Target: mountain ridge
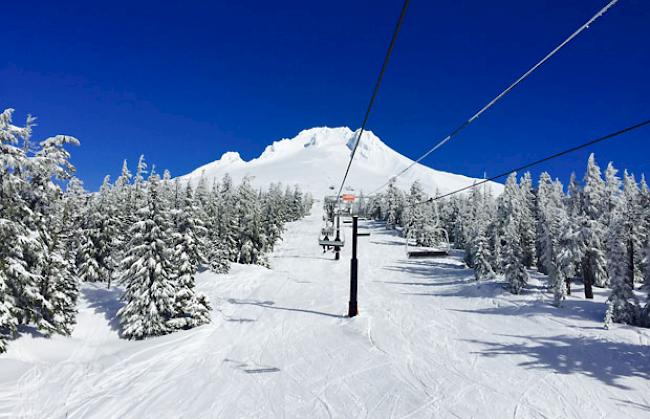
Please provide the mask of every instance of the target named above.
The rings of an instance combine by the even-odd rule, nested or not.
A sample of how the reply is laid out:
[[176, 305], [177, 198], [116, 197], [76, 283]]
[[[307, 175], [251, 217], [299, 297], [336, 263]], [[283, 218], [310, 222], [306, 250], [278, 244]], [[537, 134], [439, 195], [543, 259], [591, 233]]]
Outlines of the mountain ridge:
[[[236, 183], [247, 176], [251, 177], [252, 183], [257, 187], [268, 187], [269, 183], [279, 182], [291, 186], [296, 185], [317, 197], [327, 194], [333, 194], [340, 184], [358, 133], [347, 127], [330, 127], [322, 126], [302, 130], [294, 138], [284, 138], [274, 141], [257, 157], [246, 161], [235, 151], [227, 151], [217, 160], [199, 167], [180, 178], [194, 184], [204, 175], [208, 180], [223, 177], [227, 172]], [[390, 178], [412, 164], [412, 160], [392, 149], [371, 131], [364, 131], [346, 183], [346, 191], [364, 192], [368, 194], [381, 186]], [[397, 179], [397, 185], [403, 189], [408, 189], [415, 180], [420, 180], [428, 194], [444, 193], [473, 184], [480, 180], [462, 175], [439, 171], [417, 163], [407, 172]], [[503, 187], [500, 183], [489, 182], [491, 189], [496, 193], [500, 193]]]

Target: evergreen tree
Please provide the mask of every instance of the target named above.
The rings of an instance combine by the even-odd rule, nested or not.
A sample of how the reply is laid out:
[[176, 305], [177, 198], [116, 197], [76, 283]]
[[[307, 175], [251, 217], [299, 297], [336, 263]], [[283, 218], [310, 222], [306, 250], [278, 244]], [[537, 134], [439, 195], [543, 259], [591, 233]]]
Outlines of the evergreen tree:
[[407, 204], [405, 214], [405, 220], [404, 233], [407, 238], [414, 240], [416, 246], [430, 246], [434, 239], [433, 225], [433, 213], [431, 204], [424, 202], [427, 198], [419, 181], [415, 181], [412, 185], [407, 200]]
[[402, 194], [395, 184], [395, 177], [390, 179], [385, 196], [387, 212], [387, 218], [386, 227], [393, 230], [396, 226], [401, 224], [401, 220], [404, 203], [404, 199]]
[[521, 224], [520, 224], [523, 259], [524, 265], [528, 268], [532, 267], [536, 262], [536, 226], [535, 219], [536, 199], [533, 190], [531, 174], [527, 171], [522, 177], [519, 184], [521, 192], [522, 205], [521, 210]]
[[484, 218], [480, 217], [479, 223], [476, 227], [476, 235], [473, 241], [473, 266], [476, 280], [487, 279], [494, 277], [494, 272], [492, 268], [492, 257], [489, 246], [489, 241], [486, 235], [487, 229]]
[[78, 140], [72, 137], [60, 135], [43, 140], [39, 145], [39, 149], [30, 160], [27, 174], [30, 184], [28, 202], [31, 212], [28, 222], [31, 228], [37, 235], [36, 245], [25, 249], [27, 255], [28, 269], [37, 276], [38, 291], [36, 295], [28, 294], [26, 298], [31, 312], [30, 316], [38, 328], [48, 336], [54, 333], [69, 335], [75, 322], [78, 289], [75, 277], [65, 256], [65, 252], [62, 239], [62, 190], [58, 181], [64, 182], [70, 179], [75, 169], [69, 162], [70, 156], [64, 146], [68, 144], [79, 145]]
[[88, 195], [83, 186], [83, 182], [77, 178], [73, 177], [68, 183], [66, 191], [63, 197], [63, 204], [61, 225], [62, 233], [62, 239], [64, 243], [64, 254], [66, 259], [75, 273], [77, 272], [77, 262], [78, 254], [83, 242], [82, 238], [84, 234], [84, 227], [87, 216], [87, 210]]
[[219, 188], [219, 193], [220, 199], [218, 205], [219, 218], [216, 224], [218, 235], [221, 241], [224, 255], [229, 261], [237, 262], [238, 246], [238, 221], [236, 217], [236, 199], [232, 179], [227, 172], [222, 179]]
[[262, 233], [261, 224], [261, 212], [257, 195], [251, 186], [249, 178], [244, 178], [238, 188], [236, 198], [237, 241], [237, 249], [236, 262], [247, 264], [257, 264], [265, 266], [268, 264], [265, 258], [263, 250], [266, 245], [266, 239]]
[[518, 222], [512, 213], [505, 225], [504, 241], [505, 241], [503, 256], [505, 279], [511, 292], [515, 294], [519, 294], [528, 281], [528, 274], [522, 260], [523, 256], [522, 254], [521, 237], [517, 228]]
[[176, 271], [175, 275], [174, 309], [173, 318], [168, 322], [169, 326], [175, 329], [186, 329], [210, 322], [210, 306], [206, 296], [195, 291], [195, 277], [199, 264], [205, 259], [201, 253], [203, 238], [206, 232], [200, 221], [196, 216], [196, 209], [194, 205], [193, 192], [188, 182], [182, 208], [177, 215], [177, 223], [174, 238], [175, 245], [173, 258]]
[[171, 265], [170, 224], [160, 197], [160, 180], [156, 174], [149, 177], [146, 205], [137, 211], [139, 217], [130, 230], [130, 239], [126, 256], [122, 263], [122, 281], [127, 285], [124, 297], [125, 304], [118, 312], [122, 326], [122, 335], [129, 339], [141, 339], [151, 336], [166, 334], [173, 330], [174, 324], [170, 324], [176, 313], [174, 271]]
[[538, 190], [539, 234], [540, 262], [543, 267], [543, 271], [548, 275], [549, 285], [553, 291], [555, 305], [560, 306], [564, 300], [568, 291], [566, 272], [562, 265], [561, 256], [562, 249], [560, 242], [562, 225], [566, 222], [566, 215], [564, 207], [562, 186], [559, 180], [550, 185], [550, 177], [547, 173], [543, 173], [540, 178], [540, 186]]
[[584, 251], [582, 263], [582, 271], [585, 290], [585, 298], [593, 298], [592, 285], [603, 287], [607, 285], [608, 281], [605, 255], [604, 254], [605, 230], [603, 222], [606, 202], [605, 185], [601, 177], [601, 172], [592, 153], [588, 161], [587, 171], [584, 178], [584, 186], [581, 196], [581, 215], [579, 219], [581, 227], [581, 235], [584, 245]]
[[25, 153], [26, 147], [19, 147], [19, 138], [27, 142], [31, 132], [32, 118], [28, 118], [26, 127], [18, 127], [12, 124], [13, 109], [8, 109], [0, 113], [0, 354], [6, 350], [6, 341], [15, 335], [19, 324], [28, 323], [31, 317], [32, 308], [30, 302], [36, 301], [40, 295], [37, 282], [38, 276], [30, 270], [26, 249], [38, 247], [37, 236], [31, 233], [25, 222], [33, 216], [23, 191], [29, 186], [26, 178], [21, 174], [28, 169], [28, 159]]
[[628, 278], [629, 272], [629, 260], [627, 254], [625, 225], [625, 218], [619, 206], [615, 204], [612, 220], [610, 227], [608, 241], [610, 248], [608, 256], [608, 262], [609, 274], [611, 279], [612, 291], [607, 303], [608, 308], [605, 318], [605, 327], [609, 328], [612, 322], [618, 322], [622, 323], [633, 324], [638, 321], [639, 305], [630, 285]]
[[643, 260], [644, 234], [643, 227], [643, 211], [640, 191], [633, 175], [628, 174], [626, 170], [624, 173], [624, 185], [621, 203], [623, 210], [622, 218], [624, 239], [628, 261], [627, 265], [628, 269], [627, 276], [627, 280], [631, 288], [634, 289], [635, 277], [642, 277], [641, 267]]

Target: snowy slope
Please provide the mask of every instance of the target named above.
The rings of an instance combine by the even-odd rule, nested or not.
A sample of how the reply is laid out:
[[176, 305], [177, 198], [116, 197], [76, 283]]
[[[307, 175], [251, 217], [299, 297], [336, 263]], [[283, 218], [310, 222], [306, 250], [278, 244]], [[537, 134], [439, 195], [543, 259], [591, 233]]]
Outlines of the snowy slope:
[[[330, 186], [339, 187], [356, 137], [356, 133], [345, 127], [336, 128], [320, 127], [302, 131], [296, 137], [273, 142], [258, 158], [247, 161], [242, 160], [237, 152], [227, 152], [220, 159], [199, 168], [182, 178], [190, 179], [194, 184], [203, 172], [208, 179], [219, 178], [228, 172], [236, 182], [247, 175], [252, 176], [255, 185], [265, 187], [272, 182], [281, 182], [286, 185], [300, 185], [303, 190], [311, 192], [317, 198], [331, 193]], [[351, 169], [347, 184], [351, 190], [369, 193], [379, 187], [391, 177], [411, 164], [411, 160], [390, 148], [371, 132], [367, 131], [363, 135]], [[418, 178], [432, 195], [438, 190], [443, 193], [472, 184], [477, 180], [464, 176], [434, 170], [422, 165], [418, 164], [398, 179], [398, 185], [405, 190]], [[498, 194], [503, 188], [500, 184], [492, 183], [492, 190]]]
[[285, 238], [271, 258], [272, 269], [235, 265], [230, 275], [201, 274], [197, 284], [213, 301], [213, 322], [200, 328], [137, 342], [118, 339], [114, 318], [120, 293], [89, 285], [83, 288], [79, 323], [70, 339], [58, 336], [48, 339], [28, 335], [10, 343], [8, 354], [0, 355], [0, 418], [177, 418], [353, 418], [470, 418], [647, 418], [650, 411], [650, 330], [617, 325], [607, 331], [602, 328], [605, 294], [599, 289], [594, 301], [582, 300], [579, 286], [561, 310], [551, 306], [552, 297], [536, 281], [519, 297], [503, 291], [500, 281], [476, 283], [457, 255], [433, 261], [406, 260], [402, 239], [371, 223], [372, 236], [360, 240], [359, 317], [347, 319], [349, 246], [339, 263], [320, 253], [314, 237], [320, 226], [320, 214], [316, 210], [312, 216], [289, 225]]

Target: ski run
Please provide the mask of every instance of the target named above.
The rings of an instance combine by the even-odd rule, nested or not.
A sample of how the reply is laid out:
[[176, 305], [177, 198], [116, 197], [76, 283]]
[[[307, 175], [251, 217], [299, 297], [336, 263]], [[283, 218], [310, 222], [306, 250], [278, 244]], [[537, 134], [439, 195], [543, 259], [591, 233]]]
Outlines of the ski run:
[[550, 306], [553, 296], [546, 292], [537, 274], [522, 295], [509, 294], [500, 280], [475, 283], [473, 270], [466, 269], [458, 254], [432, 261], [416, 261], [405, 258], [403, 239], [376, 222], [368, 222], [372, 236], [360, 238], [359, 316], [350, 320], [344, 316], [347, 307], [349, 246], [343, 249], [342, 260], [336, 263], [315, 244], [314, 233], [320, 228], [321, 215], [316, 206], [313, 215], [289, 224], [284, 239], [270, 257], [271, 269], [253, 265], [234, 265], [228, 274], [199, 273], [197, 287], [214, 305], [211, 324], [165, 336], [138, 341], [119, 339], [115, 315], [121, 305], [119, 287], [108, 290], [101, 284], [82, 285], [78, 323], [70, 338], [54, 336], [48, 341], [36, 335], [20, 337], [0, 359], [0, 417], [56, 418], [71, 417], [395, 417], [492, 417], [557, 417], [565, 418], [646, 417], [648, 413], [650, 384], [650, 332], [621, 325], [604, 332], [602, 322], [607, 292], [597, 288], [594, 302], [582, 299], [578, 288], [561, 309]]

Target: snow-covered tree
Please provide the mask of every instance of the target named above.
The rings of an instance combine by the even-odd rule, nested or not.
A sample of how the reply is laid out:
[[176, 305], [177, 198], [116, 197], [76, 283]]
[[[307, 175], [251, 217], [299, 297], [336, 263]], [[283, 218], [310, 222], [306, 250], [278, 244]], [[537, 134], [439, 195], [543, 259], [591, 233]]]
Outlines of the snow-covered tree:
[[394, 177], [389, 182], [386, 193], [384, 196], [386, 203], [387, 214], [386, 227], [393, 230], [396, 226], [401, 225], [402, 219], [402, 215], [404, 204], [404, 198], [400, 189], [396, 187]]
[[582, 263], [582, 271], [585, 288], [585, 297], [589, 299], [593, 298], [592, 285], [603, 287], [608, 284], [606, 261], [604, 252], [605, 234], [604, 218], [606, 201], [605, 184], [601, 177], [601, 172], [592, 153], [588, 161], [588, 165], [584, 180], [584, 185], [581, 195], [581, 215], [579, 219], [581, 227], [581, 235], [584, 245], [584, 251]]
[[526, 172], [520, 179], [521, 201], [522, 201], [520, 226], [523, 260], [524, 265], [528, 268], [532, 267], [536, 262], [536, 224], [535, 220], [536, 200], [533, 190], [532, 178], [530, 173]]
[[473, 251], [474, 255], [473, 260], [473, 267], [476, 280], [487, 279], [494, 277], [494, 272], [492, 266], [492, 255], [490, 250], [488, 237], [486, 236], [487, 230], [486, 226], [481, 225], [477, 229], [477, 234], [473, 241]]
[[416, 180], [411, 186], [406, 205], [404, 225], [404, 233], [406, 237], [413, 240], [416, 246], [430, 246], [435, 240], [435, 225], [437, 221], [434, 216], [434, 207], [435, 203], [425, 202], [428, 198], [424, 191], [420, 182]]
[[643, 263], [643, 259], [644, 241], [647, 234], [644, 230], [644, 222], [642, 202], [640, 191], [633, 175], [629, 174], [625, 170], [623, 193], [621, 198], [623, 231], [626, 248], [626, 252], [628, 259], [628, 268], [627, 279], [631, 288], [634, 290], [635, 278], [642, 277], [641, 267]]
[[629, 259], [627, 253], [625, 223], [625, 218], [619, 205], [615, 204], [613, 207], [614, 212], [609, 232], [608, 243], [610, 248], [608, 255], [608, 266], [612, 289], [610, 296], [607, 303], [607, 311], [605, 317], [605, 327], [609, 328], [612, 322], [617, 322], [631, 324], [638, 322], [640, 307], [628, 280], [629, 272]]
[[504, 241], [503, 262], [504, 266], [503, 270], [505, 274], [505, 279], [511, 292], [515, 294], [519, 294], [528, 281], [528, 274], [522, 261], [523, 257], [521, 242], [521, 236], [518, 230], [518, 221], [512, 213], [505, 224]]
[[149, 177], [146, 204], [137, 211], [138, 219], [131, 228], [127, 254], [122, 263], [122, 281], [126, 286], [124, 297], [125, 304], [118, 312], [122, 328], [122, 335], [129, 339], [139, 339], [169, 333], [175, 327], [170, 323], [176, 312], [175, 282], [171, 251], [171, 235], [170, 222], [160, 196], [160, 180], [156, 174]]
[[266, 238], [262, 231], [261, 214], [258, 196], [254, 189], [251, 187], [250, 179], [244, 178], [237, 189], [235, 215], [237, 236], [236, 240], [237, 250], [235, 261], [239, 263], [268, 265], [263, 251], [266, 245]]
[[174, 312], [167, 325], [175, 329], [186, 329], [210, 322], [210, 306], [207, 297], [195, 291], [195, 277], [199, 264], [205, 259], [201, 253], [202, 245], [206, 232], [200, 221], [196, 216], [196, 210], [191, 187], [188, 182], [186, 189], [183, 205], [176, 218], [175, 234], [173, 240], [175, 244], [173, 258], [175, 272], [174, 297]]
[[540, 251], [540, 263], [549, 280], [549, 287], [553, 290], [555, 305], [560, 306], [568, 293], [566, 270], [564, 268], [561, 254], [562, 248], [560, 243], [562, 235], [562, 226], [568, 221], [564, 206], [562, 184], [558, 181], [551, 183], [549, 173], [543, 172], [540, 178], [540, 185], [538, 189], [538, 247]]

